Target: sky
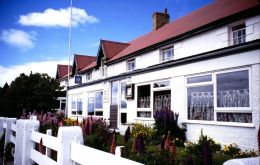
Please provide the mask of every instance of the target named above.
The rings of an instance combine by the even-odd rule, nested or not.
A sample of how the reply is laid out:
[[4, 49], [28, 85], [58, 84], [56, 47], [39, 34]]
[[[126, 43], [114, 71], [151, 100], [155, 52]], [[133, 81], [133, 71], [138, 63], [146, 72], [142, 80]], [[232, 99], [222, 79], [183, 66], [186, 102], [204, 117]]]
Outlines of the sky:
[[28, 74], [31, 72], [47, 73], [54, 78], [56, 74], [57, 64], [69, 64], [69, 56], [71, 65], [74, 54], [79, 54], [96, 56], [100, 40], [101, 39], [123, 42], [128, 42], [140, 36], [152, 31], [152, 14], [155, 12], [163, 12], [166, 7], [170, 16], [170, 21], [173, 21], [213, 1], [214, 0], [73, 0], [72, 15], [71, 52], [69, 55], [69, 35], [70, 13], [70, 0], [0, 0], [0, 86], [3, 86], [6, 82], [9, 84], [22, 73]]

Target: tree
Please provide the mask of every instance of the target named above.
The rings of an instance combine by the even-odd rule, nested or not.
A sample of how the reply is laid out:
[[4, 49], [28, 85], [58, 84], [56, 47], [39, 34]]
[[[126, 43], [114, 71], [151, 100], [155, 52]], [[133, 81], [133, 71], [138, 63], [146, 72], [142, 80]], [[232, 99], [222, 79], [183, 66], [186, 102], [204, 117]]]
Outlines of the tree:
[[7, 115], [9, 110], [8, 107], [8, 103], [7, 105], [8, 101], [7, 95], [9, 88], [9, 86], [6, 82], [5, 84], [2, 89], [2, 87], [0, 87], [0, 103], [1, 107], [0, 116], [6, 116], [6, 113]]
[[7, 98], [8, 98], [8, 102], [7, 103], [9, 107], [9, 111], [8, 116], [13, 116], [18, 118], [21, 113], [24, 108], [27, 112], [36, 110], [37, 111], [47, 111], [52, 110], [55, 106], [56, 102], [56, 98], [58, 97], [61, 90], [60, 84], [58, 80], [52, 78], [46, 74], [34, 73], [33, 75], [32, 71], [29, 76], [23, 73], [12, 82], [9, 88], [5, 93]]

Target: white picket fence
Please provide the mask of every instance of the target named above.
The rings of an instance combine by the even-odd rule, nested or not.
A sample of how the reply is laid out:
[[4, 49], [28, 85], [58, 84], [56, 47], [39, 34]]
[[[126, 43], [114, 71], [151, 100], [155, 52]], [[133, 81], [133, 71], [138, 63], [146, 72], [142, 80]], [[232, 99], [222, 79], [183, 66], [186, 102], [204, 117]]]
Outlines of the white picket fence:
[[[108, 153], [83, 145], [83, 136], [81, 128], [77, 126], [60, 127], [58, 131], [58, 137], [51, 136], [51, 130], [47, 130], [47, 134], [45, 134], [38, 132], [39, 125], [39, 121], [35, 120], [27, 120], [21, 119], [17, 120], [14, 118], [6, 118], [0, 117], [0, 137], [5, 131], [5, 147], [8, 142], [11, 142], [15, 144], [14, 157], [14, 165], [29, 165], [34, 162], [40, 165], [68, 165], [83, 164], [81, 165], [90, 164], [113, 164], [117, 165], [121, 164], [134, 165], [141, 165], [140, 163], [129, 160], [121, 157], [121, 146], [116, 146], [116, 155]], [[42, 143], [46, 148], [46, 152], [43, 154], [35, 149], [35, 144], [40, 142], [42, 139]], [[50, 158], [51, 149], [57, 151], [57, 161]]]

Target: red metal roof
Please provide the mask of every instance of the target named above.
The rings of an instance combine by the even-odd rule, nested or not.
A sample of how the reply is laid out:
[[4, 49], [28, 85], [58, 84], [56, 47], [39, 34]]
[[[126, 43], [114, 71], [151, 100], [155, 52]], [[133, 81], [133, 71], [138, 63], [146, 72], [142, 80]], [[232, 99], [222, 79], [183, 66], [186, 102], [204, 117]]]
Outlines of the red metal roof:
[[76, 62], [77, 67], [78, 71], [80, 71], [87, 66], [96, 60], [96, 57], [92, 56], [85, 55], [81, 55], [75, 54], [74, 58], [74, 62]]
[[101, 40], [101, 44], [105, 55], [107, 59], [111, 59], [112, 58], [123, 50], [128, 46], [130, 45], [127, 43], [118, 42], [105, 40]]
[[[67, 77], [68, 69], [68, 65], [64, 65], [58, 64], [57, 69], [56, 78], [58, 79], [65, 78], [66, 75]], [[70, 72], [72, 68], [72, 67], [71, 65], [70, 68]]]
[[108, 61], [116, 60], [143, 49], [163, 41], [180, 35], [208, 24], [218, 20], [235, 14], [256, 6], [260, 4], [259, 0], [216, 0], [214, 2], [199, 9], [164, 26], [158, 29], [140, 37], [128, 42], [129, 46], [115, 56]]
[[84, 72], [95, 67], [96, 65], [96, 61], [93, 62], [81, 70], [80, 72]]

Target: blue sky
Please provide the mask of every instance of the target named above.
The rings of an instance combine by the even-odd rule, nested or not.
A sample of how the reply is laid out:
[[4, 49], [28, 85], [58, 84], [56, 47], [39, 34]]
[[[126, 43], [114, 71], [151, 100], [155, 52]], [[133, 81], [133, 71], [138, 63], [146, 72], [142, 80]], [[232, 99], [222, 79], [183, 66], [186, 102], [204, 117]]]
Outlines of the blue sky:
[[[43, 73], [45, 72], [52, 76], [55, 76], [57, 63], [68, 64], [68, 56], [69, 10], [70, 0], [0, 0], [0, 87], [6, 82], [9, 83], [22, 73], [39, 72]], [[152, 30], [152, 14], [157, 11], [163, 11], [166, 7], [172, 21], [180, 17], [213, 1], [214, 0], [112, 0], [73, 0], [73, 21], [71, 43], [71, 60], [74, 53], [89, 55], [96, 55], [100, 38], [114, 41], [127, 42]]]

